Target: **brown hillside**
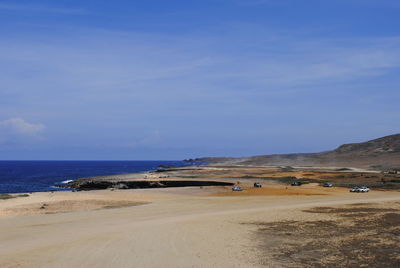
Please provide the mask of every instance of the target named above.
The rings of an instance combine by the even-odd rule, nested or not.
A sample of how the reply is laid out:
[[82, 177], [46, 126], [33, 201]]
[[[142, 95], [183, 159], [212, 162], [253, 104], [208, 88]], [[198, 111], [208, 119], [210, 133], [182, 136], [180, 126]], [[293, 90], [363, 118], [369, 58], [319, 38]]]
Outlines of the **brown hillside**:
[[297, 154], [289, 154], [267, 155], [242, 158], [227, 158], [225, 161], [217, 160], [213, 158], [203, 158], [198, 160], [207, 161], [213, 163], [227, 163], [227, 162], [244, 165], [283, 165], [288, 166], [292, 165], [303, 166], [324, 166], [347, 167], [356, 167], [380, 169], [384, 170], [387, 169], [400, 168], [400, 134], [396, 134], [365, 142], [341, 145], [336, 150], [319, 153]]

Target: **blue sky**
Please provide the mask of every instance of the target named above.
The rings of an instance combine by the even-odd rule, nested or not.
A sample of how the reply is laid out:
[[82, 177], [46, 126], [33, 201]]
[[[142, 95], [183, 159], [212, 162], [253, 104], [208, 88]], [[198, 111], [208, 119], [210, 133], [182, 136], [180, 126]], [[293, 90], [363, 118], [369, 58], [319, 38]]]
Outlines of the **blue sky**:
[[180, 159], [205, 156], [244, 156], [277, 153], [325, 151], [343, 143], [362, 141], [400, 132], [400, 29], [400, 2], [390, 0], [270, 0], [136, 1], [73, 0], [45, 1], [0, 1], [0, 159], [41, 159], [58, 160]]

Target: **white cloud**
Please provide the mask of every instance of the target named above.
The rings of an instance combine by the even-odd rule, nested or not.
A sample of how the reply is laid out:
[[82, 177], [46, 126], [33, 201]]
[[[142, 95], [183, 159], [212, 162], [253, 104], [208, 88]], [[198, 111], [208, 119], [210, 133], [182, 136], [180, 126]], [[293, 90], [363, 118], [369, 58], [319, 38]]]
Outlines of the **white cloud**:
[[23, 139], [40, 138], [40, 134], [44, 131], [45, 127], [43, 124], [36, 124], [30, 123], [21, 118], [12, 118], [0, 122], [0, 142], [19, 141], [17, 140]]

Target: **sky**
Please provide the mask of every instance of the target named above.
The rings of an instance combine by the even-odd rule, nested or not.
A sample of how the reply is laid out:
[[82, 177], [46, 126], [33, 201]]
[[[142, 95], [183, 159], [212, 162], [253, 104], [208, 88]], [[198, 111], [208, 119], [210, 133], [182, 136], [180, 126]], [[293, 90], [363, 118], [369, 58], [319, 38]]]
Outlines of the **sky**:
[[207, 156], [245, 156], [280, 153], [327, 151], [345, 143], [360, 142], [400, 132], [400, 2], [396, 0], [226, 0], [176, 1], [148, 0], [144, 1], [110, 0], [32, 0], [0, 1], [0, 160], [175, 160]]

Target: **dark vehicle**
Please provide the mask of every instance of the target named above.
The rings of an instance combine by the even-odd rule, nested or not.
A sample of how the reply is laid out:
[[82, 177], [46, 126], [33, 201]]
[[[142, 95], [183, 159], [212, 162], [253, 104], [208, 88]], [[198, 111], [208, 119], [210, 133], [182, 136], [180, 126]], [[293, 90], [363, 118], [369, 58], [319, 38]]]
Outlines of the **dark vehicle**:
[[331, 183], [326, 183], [322, 186], [325, 187], [333, 187], [333, 184]]
[[255, 182], [254, 185], [255, 188], [261, 188], [262, 186], [262, 184], [258, 182]]
[[296, 182], [291, 183], [291, 186], [300, 186], [304, 183], [298, 181]]

